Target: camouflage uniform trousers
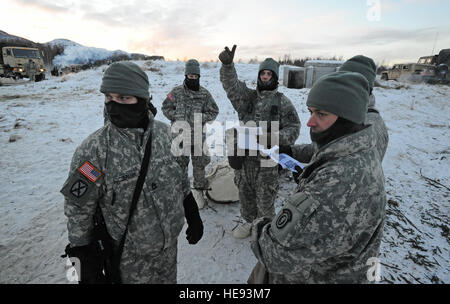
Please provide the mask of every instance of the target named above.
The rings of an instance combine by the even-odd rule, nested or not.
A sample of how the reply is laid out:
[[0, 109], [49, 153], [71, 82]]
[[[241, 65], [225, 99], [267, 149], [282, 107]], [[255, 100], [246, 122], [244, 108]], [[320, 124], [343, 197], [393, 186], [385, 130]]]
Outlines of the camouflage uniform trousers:
[[246, 158], [241, 169], [235, 171], [235, 179], [234, 181], [239, 190], [239, 198], [241, 206], [241, 216], [249, 223], [253, 222], [256, 218], [263, 217], [273, 218], [275, 214], [274, 202], [279, 188], [279, 175], [277, 166], [271, 167], [261, 167], [260, 161], [256, 158], [246, 157]]
[[[188, 167], [190, 159], [192, 159], [193, 173], [194, 182], [193, 183], [194, 188], [203, 189], [209, 189], [209, 183], [205, 176], [205, 167], [209, 164], [211, 160], [209, 154], [203, 150], [202, 155], [198, 156], [195, 156], [195, 147], [193, 143], [191, 146], [191, 156], [181, 156], [177, 157], [177, 161], [183, 170], [186, 177], [188, 174]], [[202, 147], [206, 139], [205, 135], [203, 135], [202, 142]], [[199, 146], [196, 150], [202, 151]], [[192, 143], [194, 142], [192, 136]]]
[[29, 80], [30, 82], [34, 82], [35, 80], [35, 72], [34, 71], [30, 71], [29, 76]]
[[121, 278], [123, 284], [177, 284], [177, 243], [176, 243], [165, 249], [159, 255], [141, 255], [132, 249], [123, 250], [120, 266]]

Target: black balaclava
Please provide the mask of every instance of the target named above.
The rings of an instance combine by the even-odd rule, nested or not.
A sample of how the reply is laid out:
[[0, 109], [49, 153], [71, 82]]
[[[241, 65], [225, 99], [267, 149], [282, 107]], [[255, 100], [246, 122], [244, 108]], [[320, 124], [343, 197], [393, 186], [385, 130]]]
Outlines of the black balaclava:
[[338, 117], [334, 124], [330, 126], [327, 130], [320, 132], [312, 132], [310, 128], [310, 136], [312, 141], [317, 143], [318, 147], [320, 148], [325, 145], [332, 141], [345, 135], [351, 134], [362, 130], [365, 126], [361, 124], [357, 124], [341, 117]]
[[193, 91], [199, 91], [200, 86], [199, 84], [200, 76], [196, 79], [189, 79], [186, 74], [184, 82], [188, 88], [189, 89]]
[[145, 131], [149, 123], [148, 112], [149, 108], [145, 99], [141, 98], [137, 98], [138, 102], [135, 104], [121, 104], [114, 101], [111, 101], [105, 104], [106, 110], [108, 114], [109, 118], [113, 124], [120, 128], [144, 128]]
[[260, 75], [258, 73], [257, 88], [260, 92], [265, 90], [269, 90], [270, 91], [275, 90], [278, 86], [278, 78], [276, 74], [272, 70], [272, 76], [270, 80], [266, 82], [261, 81]]

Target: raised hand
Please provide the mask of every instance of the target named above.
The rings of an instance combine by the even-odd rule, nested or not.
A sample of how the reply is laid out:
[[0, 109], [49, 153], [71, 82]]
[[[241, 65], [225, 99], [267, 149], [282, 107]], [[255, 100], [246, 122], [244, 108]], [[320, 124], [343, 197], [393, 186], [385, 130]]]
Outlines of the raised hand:
[[219, 60], [224, 64], [231, 64], [233, 61], [234, 56], [237, 45], [233, 45], [231, 52], [230, 49], [227, 47], [225, 47], [224, 51], [222, 51], [219, 55]]

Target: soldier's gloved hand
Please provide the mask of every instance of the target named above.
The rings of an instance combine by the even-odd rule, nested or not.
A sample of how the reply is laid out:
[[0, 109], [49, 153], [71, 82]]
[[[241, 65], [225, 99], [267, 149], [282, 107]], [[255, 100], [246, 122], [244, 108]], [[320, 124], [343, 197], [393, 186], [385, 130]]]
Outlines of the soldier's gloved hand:
[[202, 238], [203, 234], [203, 224], [199, 213], [198, 206], [191, 191], [188, 196], [184, 199], [183, 203], [185, 215], [187, 221], [188, 227], [186, 231], [186, 238], [190, 244], [195, 244]]
[[101, 284], [106, 283], [106, 278], [102, 271], [103, 269], [103, 264], [99, 249], [95, 243], [83, 246], [72, 247], [68, 244], [65, 249], [66, 254], [61, 257], [78, 258], [79, 260], [81, 273], [78, 274], [79, 278], [79, 284]]
[[227, 65], [232, 63], [233, 61], [235, 51], [237, 46], [235, 45], [233, 45], [231, 52], [228, 47], [225, 47], [224, 51], [222, 51], [219, 55], [219, 59], [222, 63]]
[[295, 166], [295, 170], [297, 170], [297, 174], [296, 172], [292, 172], [293, 177], [296, 183], [298, 184], [299, 182], [299, 176], [302, 174], [303, 170], [303, 169], [298, 166]]
[[291, 146], [287, 145], [281, 145], [279, 148], [278, 153], [281, 154], [283, 153], [288, 155], [292, 157], [293, 157], [292, 149]]

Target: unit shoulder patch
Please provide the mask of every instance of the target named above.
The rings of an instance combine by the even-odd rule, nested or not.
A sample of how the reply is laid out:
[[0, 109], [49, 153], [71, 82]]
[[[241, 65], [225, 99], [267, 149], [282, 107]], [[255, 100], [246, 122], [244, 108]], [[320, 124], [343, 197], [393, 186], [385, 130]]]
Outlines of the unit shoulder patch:
[[292, 219], [292, 211], [288, 209], [283, 209], [280, 215], [277, 217], [276, 222], [276, 227], [279, 229], [281, 229], [287, 225]]
[[82, 202], [92, 198], [92, 195], [96, 193], [95, 190], [97, 187], [92, 181], [88, 180], [86, 176], [81, 174], [78, 170], [71, 174], [65, 182], [61, 190], [60, 191], [66, 198], [70, 200], [74, 200], [78, 202]]
[[79, 198], [83, 196], [87, 191], [88, 189], [88, 187], [87, 183], [86, 183], [80, 179], [73, 183], [70, 189], [70, 193], [77, 198]]

